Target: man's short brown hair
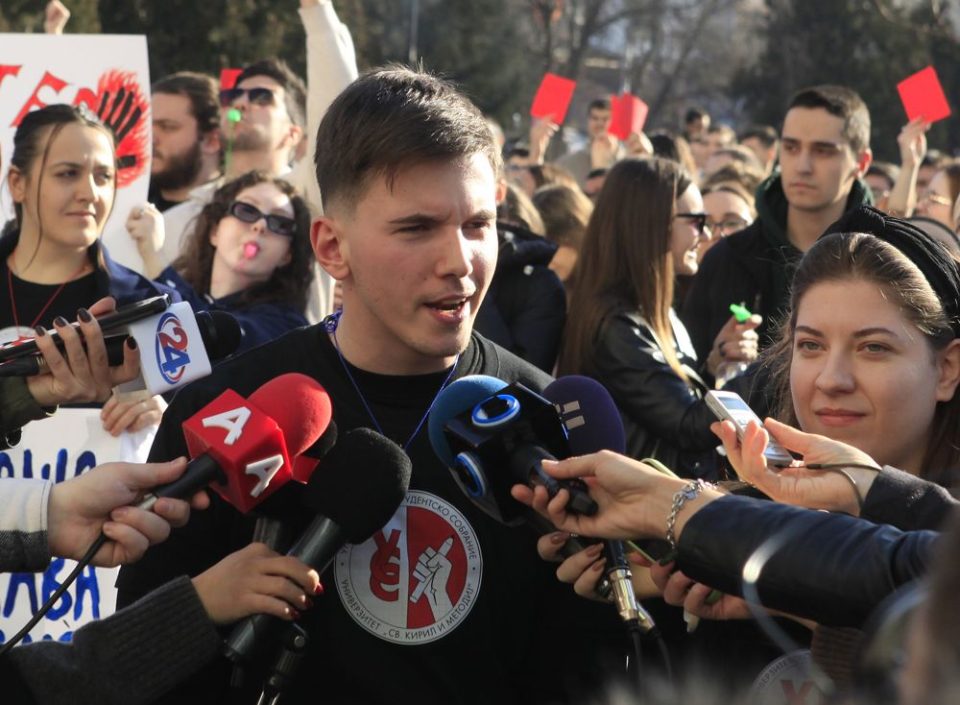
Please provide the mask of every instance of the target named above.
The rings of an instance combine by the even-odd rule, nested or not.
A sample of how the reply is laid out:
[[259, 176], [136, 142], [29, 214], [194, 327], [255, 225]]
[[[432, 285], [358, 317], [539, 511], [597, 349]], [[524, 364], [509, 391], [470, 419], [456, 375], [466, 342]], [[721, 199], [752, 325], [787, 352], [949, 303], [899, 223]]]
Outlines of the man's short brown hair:
[[389, 185], [400, 170], [425, 162], [456, 159], [482, 154], [489, 160], [495, 175], [499, 176], [502, 164], [500, 154], [485, 120], [478, 108], [449, 82], [427, 73], [400, 66], [391, 66], [374, 70], [362, 76], [345, 89], [333, 102], [323, 118], [317, 133], [315, 162], [317, 179], [325, 208], [333, 201], [343, 202], [352, 209], [372, 176], [385, 175]]
[[800, 90], [792, 98], [787, 110], [797, 107], [808, 108], [820, 108], [844, 120], [843, 134], [855, 154], [859, 154], [870, 146], [871, 121], [868, 108], [860, 96], [850, 88], [836, 85], [820, 85]]

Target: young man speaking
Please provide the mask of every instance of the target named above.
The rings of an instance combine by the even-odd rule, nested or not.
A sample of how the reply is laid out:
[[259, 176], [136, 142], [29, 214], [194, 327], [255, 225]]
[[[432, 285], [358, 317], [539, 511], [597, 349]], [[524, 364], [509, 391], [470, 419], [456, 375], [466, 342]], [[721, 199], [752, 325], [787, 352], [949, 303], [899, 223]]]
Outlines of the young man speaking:
[[[339, 434], [360, 426], [376, 429], [403, 446], [414, 462], [410, 491], [394, 518], [364, 544], [344, 548], [322, 579], [328, 590], [300, 620], [312, 636], [310, 650], [284, 703], [536, 703], [582, 697], [578, 675], [589, 670], [604, 647], [596, 633], [615, 621], [613, 608], [576, 599], [554, 580], [552, 567], [538, 560], [531, 531], [501, 526], [471, 505], [431, 449], [424, 424], [431, 405], [444, 386], [465, 375], [485, 374], [540, 390], [550, 380], [545, 374], [471, 332], [474, 319], [494, 272], [497, 253], [495, 218], [500, 157], [480, 111], [446, 82], [408, 69], [394, 68], [370, 73], [352, 84], [331, 104], [317, 135], [317, 173], [326, 215], [314, 222], [312, 237], [317, 261], [343, 285], [343, 313], [311, 328], [303, 328], [220, 367], [211, 377], [183, 391], [167, 412], [151, 453], [152, 461], [185, 453], [180, 423], [228, 386], [245, 396], [265, 381], [288, 372], [300, 372], [319, 380], [331, 396]], [[220, 501], [119, 578], [121, 606], [175, 575], [198, 572], [250, 541], [252, 522]], [[171, 696], [171, 702], [254, 701], [227, 690], [229, 664], [223, 663]], [[592, 637], [577, 626], [589, 624]]]

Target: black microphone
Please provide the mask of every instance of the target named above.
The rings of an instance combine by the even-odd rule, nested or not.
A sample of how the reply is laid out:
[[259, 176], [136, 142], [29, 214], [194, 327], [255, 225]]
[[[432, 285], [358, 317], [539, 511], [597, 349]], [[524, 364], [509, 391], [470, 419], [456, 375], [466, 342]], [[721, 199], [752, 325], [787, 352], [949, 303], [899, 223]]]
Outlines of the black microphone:
[[[239, 347], [242, 333], [236, 319], [228, 313], [220, 311], [196, 313], [196, 319], [204, 346], [210, 359], [215, 360], [228, 356]], [[49, 368], [41, 354], [36, 353], [13, 359], [0, 365], [0, 377], [25, 377], [49, 373]], [[129, 335], [124, 334], [105, 337], [105, 343], [109, 366], [117, 366], [123, 363], [123, 347]], [[56, 344], [62, 354], [65, 349], [63, 340], [57, 339]]]
[[[322, 469], [312, 475], [303, 495], [303, 504], [315, 512], [315, 518], [287, 554], [300, 560], [323, 574], [338, 552], [346, 543], [362, 543], [387, 523], [396, 511], [407, 492], [412, 467], [410, 459], [399, 446], [380, 434], [364, 427], [347, 432], [324, 460]], [[236, 625], [225, 644], [225, 654], [236, 663], [249, 663], [268, 646], [275, 644], [283, 630], [284, 621], [270, 615], [256, 614], [243, 620]]]
[[317, 460], [305, 484], [298, 482], [288, 482], [252, 511], [257, 517], [251, 542], [263, 543], [272, 550], [285, 553], [290, 547], [295, 535], [305, 528], [310, 518], [303, 502], [303, 496], [309, 483], [322, 481], [318, 474], [326, 464], [322, 461], [337, 443], [337, 427], [332, 418], [326, 430], [316, 442], [301, 454], [301, 458], [306, 457]]

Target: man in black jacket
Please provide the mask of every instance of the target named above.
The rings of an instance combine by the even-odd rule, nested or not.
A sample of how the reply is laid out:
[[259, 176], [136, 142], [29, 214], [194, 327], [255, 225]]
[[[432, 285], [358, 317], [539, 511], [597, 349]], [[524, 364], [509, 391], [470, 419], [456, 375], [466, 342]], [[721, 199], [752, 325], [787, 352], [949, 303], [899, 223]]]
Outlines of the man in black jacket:
[[788, 295], [793, 269], [801, 256], [846, 210], [870, 202], [869, 190], [860, 179], [873, 160], [869, 144], [870, 118], [867, 106], [855, 92], [845, 87], [825, 85], [801, 90], [792, 99], [783, 124], [779, 172], [760, 185], [757, 195], [758, 219], [746, 229], [721, 240], [706, 254], [684, 303], [681, 317], [691, 336], [699, 359], [706, 359], [717, 344], [717, 334], [730, 317], [729, 304], [741, 303], [764, 319], [758, 331], [762, 348], [776, 337], [776, 323], [788, 307]]

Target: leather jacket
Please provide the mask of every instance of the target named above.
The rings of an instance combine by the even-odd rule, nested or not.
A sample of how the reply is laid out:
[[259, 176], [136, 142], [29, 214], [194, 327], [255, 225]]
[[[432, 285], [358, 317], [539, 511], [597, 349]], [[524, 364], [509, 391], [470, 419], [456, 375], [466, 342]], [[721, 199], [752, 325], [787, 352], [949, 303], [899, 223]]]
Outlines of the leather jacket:
[[[742, 594], [741, 572], [745, 563], [768, 538], [781, 533], [788, 539], [763, 567], [757, 589], [764, 606], [815, 620], [820, 624], [839, 627], [860, 627], [881, 601], [898, 587], [926, 573], [939, 532], [924, 530], [907, 531], [842, 514], [813, 511], [755, 498], [731, 495], [709, 503], [689, 519], [679, 539], [677, 565], [688, 577], [730, 594]], [[941, 496], [931, 517], [937, 524], [943, 519], [943, 508], [954, 501]], [[870, 502], [864, 506], [864, 517], [870, 517]], [[904, 507], [909, 499], [903, 496]]]
[[661, 342], [638, 310], [620, 307], [611, 311], [602, 321], [598, 333], [591, 372], [610, 392], [622, 415], [627, 441], [626, 454], [637, 459], [654, 457], [681, 476], [716, 479], [719, 461], [714, 449], [720, 442], [708, 428], [715, 418], [702, 398], [708, 388], [697, 372], [696, 356], [684, 326], [671, 310], [670, 315], [673, 331], [672, 345], [689, 381], [684, 381], [665, 360]]

